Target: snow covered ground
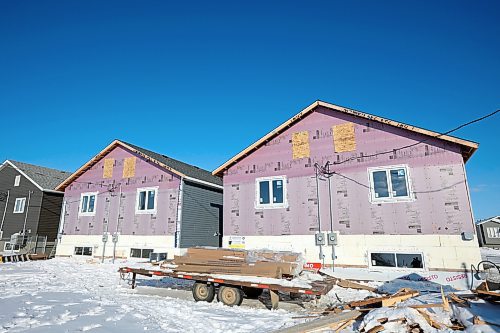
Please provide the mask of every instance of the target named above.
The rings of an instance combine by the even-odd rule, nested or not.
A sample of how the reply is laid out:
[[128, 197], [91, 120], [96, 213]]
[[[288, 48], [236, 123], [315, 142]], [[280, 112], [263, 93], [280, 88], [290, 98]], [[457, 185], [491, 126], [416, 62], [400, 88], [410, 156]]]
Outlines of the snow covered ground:
[[[336, 286], [320, 300], [303, 304], [305, 308], [293, 303], [280, 303], [281, 310], [273, 311], [266, 309], [258, 300], [245, 300], [243, 306], [231, 308], [218, 303], [197, 303], [192, 300], [189, 281], [169, 278], [138, 278], [138, 288], [134, 290], [119, 278], [118, 268], [132, 263], [122, 261], [115, 264], [108, 263], [104, 264], [60, 258], [44, 261], [0, 264], [0, 332], [124, 332], [268, 332], [293, 325], [307, 320], [292, 318], [302, 316], [315, 307], [321, 308], [378, 295], [369, 291], [348, 289]], [[352, 326], [346, 328], [343, 332], [354, 332], [362, 328], [366, 330], [379, 324], [380, 318], [397, 319], [405, 317], [409, 324], [417, 323], [428, 332], [435, 332], [415, 309], [404, 307], [410, 305], [441, 302], [440, 286], [434, 283], [422, 281], [395, 280], [388, 283], [369, 283], [390, 294], [405, 286], [420, 291], [421, 295], [398, 304], [396, 308], [382, 308], [373, 310]], [[478, 314], [486, 321], [500, 325], [499, 307], [476, 300], [469, 309], [452, 306], [450, 313], [438, 308], [428, 308], [429, 314], [445, 325], [451, 325], [451, 318], [461, 318], [468, 332], [498, 332], [499, 326], [471, 325], [473, 316]], [[387, 324], [386, 332], [407, 332], [407, 326], [396, 322]], [[314, 274], [308, 274], [306, 280], [314, 280]], [[445, 292], [452, 291], [449, 287], [445, 287]]]
[[[94, 264], [72, 259], [53, 259], [48, 261], [39, 261], [0, 265], [0, 332], [79, 332], [83, 331], [106, 332], [267, 332], [294, 323], [291, 317], [297, 315], [283, 310], [274, 311], [244, 307], [231, 308], [218, 303], [206, 303], [161, 296], [141, 294], [131, 289], [127, 284], [120, 281], [117, 269], [126, 263], [106, 264]], [[182, 289], [182, 282], [177, 281]]]

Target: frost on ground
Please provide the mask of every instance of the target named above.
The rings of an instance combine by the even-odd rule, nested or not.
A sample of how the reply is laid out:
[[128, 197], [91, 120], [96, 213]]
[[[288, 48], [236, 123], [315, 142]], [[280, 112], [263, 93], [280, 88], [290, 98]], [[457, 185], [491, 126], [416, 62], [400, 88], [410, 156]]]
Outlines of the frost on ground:
[[[268, 332], [294, 323], [291, 317], [295, 314], [282, 310], [273, 311], [241, 307], [231, 308], [218, 303], [205, 303], [160, 296], [138, 294], [120, 280], [117, 269], [126, 264], [95, 264], [69, 259], [54, 259], [47, 261], [39, 261], [0, 265], [0, 332], [140, 332]], [[170, 287], [189, 288], [189, 283], [181, 280], [169, 279]]]

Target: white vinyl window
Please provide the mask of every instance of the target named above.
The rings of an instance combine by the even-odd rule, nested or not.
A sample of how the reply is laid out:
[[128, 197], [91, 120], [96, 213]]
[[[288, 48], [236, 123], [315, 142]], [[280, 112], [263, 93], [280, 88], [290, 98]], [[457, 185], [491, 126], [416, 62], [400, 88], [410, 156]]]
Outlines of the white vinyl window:
[[487, 227], [487, 232], [488, 238], [500, 238], [500, 227]]
[[369, 168], [368, 170], [370, 182], [370, 196], [371, 202], [377, 203], [382, 202], [387, 202], [410, 201], [413, 199], [411, 192], [410, 179], [408, 172], [408, 168], [405, 164], [401, 166], [393, 166], [373, 168]]
[[84, 216], [91, 216], [95, 215], [96, 207], [96, 201], [98, 192], [91, 192], [89, 193], [82, 193], [81, 196], [80, 204], [79, 215]]
[[130, 258], [144, 258], [149, 259], [151, 254], [152, 252], [153, 254], [153, 249], [145, 249], [135, 248], [131, 248]]
[[152, 214], [156, 213], [156, 209], [157, 197], [158, 187], [153, 187], [151, 188], [141, 188], [137, 189], [136, 208], [136, 214]]
[[255, 186], [256, 186], [256, 195], [255, 208], [286, 208], [288, 205], [287, 201], [286, 184], [286, 176], [278, 176], [276, 177], [271, 177], [257, 178]]
[[92, 256], [93, 248], [94, 247], [86, 246], [79, 247], [81, 246], [74, 248], [74, 255], [81, 256]]
[[13, 213], [23, 213], [25, 208], [26, 198], [24, 197], [22, 198], [16, 198], [14, 206], [14, 209]]
[[370, 255], [370, 267], [385, 267], [419, 269], [424, 269], [423, 257], [422, 253], [417, 253], [383, 252], [371, 252]]
[[21, 175], [17, 175], [15, 178], [14, 185], [14, 187], [18, 187], [20, 184]]
[[19, 251], [21, 246], [20, 244], [12, 244], [9, 242], [5, 242], [4, 245], [4, 251]]

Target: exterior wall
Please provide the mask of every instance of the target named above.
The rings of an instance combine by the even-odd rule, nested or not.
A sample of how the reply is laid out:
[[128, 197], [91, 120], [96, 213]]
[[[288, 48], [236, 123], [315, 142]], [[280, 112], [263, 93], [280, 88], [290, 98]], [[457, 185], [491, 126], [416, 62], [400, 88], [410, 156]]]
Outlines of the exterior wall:
[[184, 248], [194, 246], [220, 246], [221, 240], [222, 230], [219, 229], [222, 227], [222, 190], [187, 181], [185, 181], [183, 186], [182, 215], [182, 220], [180, 238], [180, 246]]
[[[33, 236], [37, 235], [43, 192], [30, 181], [13, 168], [9, 166], [5, 166], [0, 171], [0, 193], [1, 197], [0, 204], [0, 222], [5, 210], [5, 217], [3, 223], [3, 233], [2, 240], [6, 241], [10, 240], [10, 236], [15, 233], [22, 233], [25, 219], [26, 217], [26, 235]], [[14, 207], [16, 198], [22, 198], [26, 198], [25, 208], [23, 213], [14, 213]], [[21, 175], [19, 186], [14, 187], [15, 177]], [[30, 190], [32, 191], [29, 204], [28, 199]], [[7, 191], [11, 192], [7, 202]], [[5, 248], [2, 242], [0, 252]]]
[[[231, 167], [224, 175], [224, 229], [226, 235], [293, 235], [314, 234], [318, 229], [318, 199], [316, 187], [314, 163], [324, 165], [327, 161], [340, 162], [355, 156], [372, 154], [411, 144], [427, 138], [427, 143], [391, 154], [355, 159], [346, 163], [333, 166], [332, 170], [338, 172], [331, 179], [332, 189], [333, 229], [343, 234], [458, 234], [464, 231], [474, 232], [471, 209], [462, 158], [458, 146], [435, 140], [398, 128], [365, 120], [361, 121], [350, 115], [321, 110], [314, 112], [250, 155]], [[413, 194], [416, 198], [413, 202], [372, 204], [369, 199], [370, 187], [367, 168], [386, 166], [408, 164]], [[289, 207], [281, 209], [255, 209], [255, 178], [262, 177], [287, 175], [288, 197]], [[335, 154], [331, 126], [347, 122], [355, 122], [356, 152]], [[310, 158], [292, 159], [291, 133], [308, 130], [311, 154]], [[320, 181], [320, 197], [322, 229], [330, 229], [328, 181]]]
[[43, 192], [42, 205], [40, 213], [39, 222], [37, 233], [40, 236], [47, 236], [48, 241], [52, 242], [56, 240], [57, 236], [58, 228], [60, 220], [61, 209], [63, 200], [63, 193], [59, 193]]
[[482, 246], [500, 248], [500, 238], [494, 238], [488, 237], [487, 228], [500, 228], [500, 224], [495, 222], [486, 222], [482, 223], [477, 226], [478, 230], [478, 237], [480, 240], [480, 245]]
[[[77, 238], [66, 236], [70, 235], [81, 236], [85, 235], [98, 237], [87, 237], [93, 245], [94, 239], [98, 239], [102, 243], [102, 235], [106, 233], [113, 234], [117, 232], [120, 234], [117, 246], [120, 247], [129, 242], [125, 236], [163, 236], [159, 239], [169, 239], [174, 237], [176, 229], [180, 177], [164, 170], [164, 169], [121, 147], [117, 147], [68, 186], [65, 190], [65, 213], [61, 221], [61, 229], [62, 237], [61, 242], [69, 246], [68, 242]], [[156, 210], [156, 214], [136, 214], [136, 204], [137, 188], [158, 187]], [[80, 216], [79, 211], [81, 194], [88, 192], [98, 192], [97, 196], [94, 216]], [[136, 157], [135, 174], [128, 178], [123, 178], [124, 160], [130, 157]], [[114, 159], [113, 171], [111, 177], [104, 178], [104, 169], [105, 159]], [[60, 249], [58, 244], [57, 255], [62, 255], [66, 250]], [[107, 246], [112, 246], [111, 237], [109, 237]], [[144, 238], [153, 241], [154, 237]], [[146, 247], [150, 246], [145, 242]]]
[[[319, 248], [314, 245], [314, 237], [304, 237], [322, 231], [334, 231], [340, 234], [338, 259], [342, 262], [351, 262], [355, 253], [348, 245], [341, 243], [345, 236], [355, 236], [356, 241], [361, 241], [370, 235], [399, 235], [385, 240], [398, 247], [400, 235], [416, 235], [420, 239], [425, 235], [443, 236], [443, 240], [448, 241], [447, 234], [456, 238], [463, 232], [475, 232], [463, 160], [459, 145], [432, 138], [400, 128], [356, 117], [328, 109], [319, 108], [228, 169], [224, 174], [224, 236], [261, 236], [262, 246], [267, 246], [266, 240], [268, 236], [276, 236], [273, 240], [290, 235], [292, 241], [280, 242], [282, 247], [291, 246], [302, 251], [301, 246], [295, 246], [295, 235], [307, 241], [317, 261]], [[409, 168], [410, 190], [414, 197], [413, 201], [394, 203], [371, 203], [370, 198], [369, 167], [405, 165]], [[256, 190], [255, 178], [271, 176], [286, 176], [288, 208], [255, 209]], [[349, 152], [335, 153], [332, 126], [348, 123], [354, 123], [356, 149]], [[292, 133], [308, 131], [310, 156], [298, 159], [292, 159]], [[331, 198], [328, 189], [328, 180], [319, 180], [319, 201], [315, 173], [315, 163], [324, 166], [327, 162], [340, 164], [331, 165], [331, 171], [337, 172], [331, 178]], [[370, 155], [421, 142], [425, 142], [406, 149], [375, 156]], [[460, 246], [477, 245], [476, 241], [463, 241]], [[365, 251], [374, 244], [369, 242], [361, 246], [361, 251]], [[462, 264], [447, 262], [448, 267], [458, 268]], [[366, 256], [358, 256], [359, 261], [367, 265]], [[479, 260], [479, 252], [475, 250], [470, 254]], [[446, 248], [448, 244], [441, 244], [441, 248]], [[479, 262], [471, 257], [471, 262]], [[333, 209], [330, 217], [330, 204]], [[424, 256], [430, 257], [430, 252]]]

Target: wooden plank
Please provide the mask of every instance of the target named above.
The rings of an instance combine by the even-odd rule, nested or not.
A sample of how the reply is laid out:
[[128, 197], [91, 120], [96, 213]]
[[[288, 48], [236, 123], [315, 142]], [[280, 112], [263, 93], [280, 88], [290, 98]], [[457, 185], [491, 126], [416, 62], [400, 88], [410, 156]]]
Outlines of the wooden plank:
[[342, 279], [338, 279], [337, 284], [339, 286], [344, 288], [348, 288], [360, 290], [367, 290], [373, 292], [377, 291], [376, 290], [376, 288], [375, 288], [357, 283], [347, 280]]
[[292, 134], [292, 158], [295, 159], [306, 158], [310, 156], [309, 136], [309, 132], [307, 131], [303, 131], [299, 132], [296, 132]]
[[342, 322], [353, 320], [361, 316], [361, 312], [354, 310], [353, 311], [345, 312], [338, 314], [330, 315], [319, 318], [308, 322], [285, 328], [274, 331], [274, 333], [301, 333], [308, 332], [332, 325], [332, 324]]
[[422, 309], [417, 309], [417, 310], [424, 318], [431, 327], [439, 329], [443, 329], [447, 327], [443, 324], [433, 319], [432, 318], [431, 316], [426, 310]]
[[385, 330], [384, 326], [382, 325], [378, 325], [371, 328], [371, 329], [366, 332], [368, 333], [377, 333], [382, 331]]
[[332, 128], [333, 133], [334, 149], [336, 153], [348, 152], [356, 150], [356, 146], [355, 131], [354, 125], [352, 122], [349, 122], [338, 125], [334, 125]]

